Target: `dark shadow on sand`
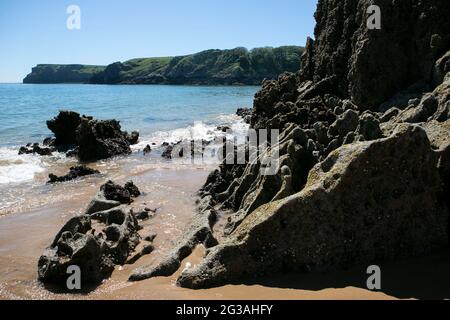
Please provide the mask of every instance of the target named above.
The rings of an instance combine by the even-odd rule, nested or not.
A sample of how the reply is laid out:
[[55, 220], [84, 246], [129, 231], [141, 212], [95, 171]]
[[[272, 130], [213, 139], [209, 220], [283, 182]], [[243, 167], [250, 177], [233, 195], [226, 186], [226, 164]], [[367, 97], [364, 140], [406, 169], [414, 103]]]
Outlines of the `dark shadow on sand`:
[[[390, 296], [402, 299], [414, 298], [415, 299], [435, 300], [450, 299], [450, 249], [435, 253], [426, 257], [414, 258], [393, 262], [379, 263], [382, 274], [381, 280], [382, 284], [382, 292]], [[325, 273], [293, 274], [284, 275], [267, 279], [257, 279], [240, 283], [247, 285], [261, 285], [269, 287], [296, 289], [314, 291], [318, 291], [331, 288], [339, 288], [354, 287], [363, 289], [367, 289], [366, 283], [369, 276], [366, 272], [368, 265], [353, 268], [348, 270]]]
[[75, 290], [77, 289], [71, 290], [67, 289], [67, 287], [46, 283], [42, 283], [42, 284], [46, 290], [54, 294], [70, 294], [82, 296], [86, 296], [97, 289], [101, 284], [102, 283], [94, 284], [82, 284], [81, 289], [82, 290]]

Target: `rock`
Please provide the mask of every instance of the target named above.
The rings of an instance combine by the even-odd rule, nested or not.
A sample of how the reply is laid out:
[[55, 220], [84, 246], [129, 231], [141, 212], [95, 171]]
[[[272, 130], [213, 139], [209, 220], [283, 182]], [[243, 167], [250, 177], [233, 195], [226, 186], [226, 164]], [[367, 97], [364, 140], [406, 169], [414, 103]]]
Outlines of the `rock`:
[[147, 145], [143, 150], [144, 155], [150, 154], [152, 150], [151, 146], [149, 145]]
[[168, 145], [162, 154], [162, 157], [166, 159], [172, 159], [172, 153], [174, 148], [173, 145]]
[[47, 121], [47, 127], [54, 133], [55, 137], [55, 145], [61, 146], [66, 145], [76, 145], [77, 143], [76, 131], [81, 122], [81, 118], [79, 114], [75, 112], [71, 111], [60, 111], [57, 117], [51, 120]]
[[[443, 185], [443, 190], [442, 197], [446, 203], [449, 215], [450, 217], [450, 197], [448, 196], [450, 193], [450, 125], [450, 119], [444, 122], [439, 122], [434, 120], [422, 125], [427, 134], [429, 138], [433, 149], [437, 154], [439, 158], [438, 163], [438, 168], [439, 172]], [[450, 222], [449, 224], [448, 233], [450, 238]]]
[[29, 145], [20, 147], [18, 154], [20, 155], [27, 154], [37, 154], [41, 156], [50, 156], [53, 154], [54, 148], [46, 147], [41, 147], [37, 144], [32, 144], [34, 145]]
[[250, 108], [238, 108], [237, 112], [236, 113], [239, 117], [243, 118], [245, 122], [249, 124], [251, 122], [251, 118], [253, 113], [253, 110]]
[[359, 120], [359, 124], [357, 130], [356, 128], [356, 133], [359, 137], [359, 141], [369, 141], [377, 139], [384, 137], [382, 131], [380, 128], [380, 124], [379, 120], [370, 114], [363, 114]]
[[81, 161], [95, 161], [109, 158], [114, 156], [130, 154], [131, 153], [130, 144], [127, 134], [121, 131], [121, 127], [118, 121], [114, 120], [106, 120], [102, 121], [83, 118], [76, 132], [76, 136], [79, 148], [78, 152], [78, 156]]
[[44, 139], [42, 143], [45, 146], [51, 146], [51, 147], [55, 146], [56, 140], [55, 138], [48, 137]]
[[66, 157], [70, 158], [71, 157], [77, 157], [78, 155], [78, 147], [75, 148], [66, 152]]
[[[58, 285], [65, 286], [68, 277], [67, 270], [69, 266], [78, 266], [81, 270], [81, 278], [82, 284], [98, 284], [104, 279], [110, 276], [114, 269], [114, 265], [123, 265], [139, 243], [141, 238], [138, 233], [139, 227], [138, 222], [130, 210], [122, 206], [111, 209], [75, 217], [69, 220], [66, 224], [58, 233], [50, 246], [45, 250], [38, 263], [38, 276], [41, 281]], [[150, 251], [147, 245], [140, 254], [145, 254]], [[93, 229], [95, 219], [95, 228], [103, 228], [100, 233]]]
[[151, 233], [143, 239], [148, 242], [153, 242], [154, 240], [157, 236], [157, 234], [155, 233]]
[[139, 139], [139, 132], [135, 131], [134, 131], [130, 134], [129, 135], [126, 131], [124, 134], [126, 138], [130, 145], [134, 145], [138, 143]]
[[351, 109], [349, 109], [340, 116], [337, 119], [330, 127], [328, 133], [329, 136], [346, 136], [349, 132], [353, 132], [357, 129], [359, 122], [359, 116], [357, 112]]
[[116, 184], [113, 181], [109, 181], [103, 185], [102, 185], [100, 189], [104, 196], [105, 200], [111, 200], [119, 202], [122, 204], [129, 204], [134, 201], [131, 199], [140, 195], [139, 189], [131, 182], [127, 182], [124, 187]]
[[148, 220], [150, 217], [149, 212], [145, 210], [144, 210], [142, 211], [141, 211], [135, 214], [135, 217], [139, 220]]
[[69, 172], [67, 175], [59, 177], [53, 174], [49, 174], [49, 179], [48, 183], [65, 182], [72, 180], [77, 179], [77, 178], [100, 173], [98, 170], [96, 170], [89, 168], [84, 165], [79, 165], [81, 166], [71, 167]]
[[85, 214], [88, 215], [94, 214], [94, 213], [111, 209], [112, 208], [120, 206], [121, 204], [119, 201], [109, 200], [106, 199], [104, 194], [101, 190], [91, 201], [85, 211]]
[[450, 51], [446, 51], [448, 52], [441, 57], [441, 58], [436, 61], [433, 72], [433, 79], [435, 86], [441, 85], [440, 84], [444, 81], [446, 74], [450, 72]]
[[219, 131], [226, 133], [227, 131], [231, 131], [231, 128], [228, 126], [218, 126], [217, 129]]
[[[379, 31], [367, 29], [367, 10], [374, 1], [366, 0], [354, 0], [348, 1], [330, 0], [319, 2], [315, 15], [316, 23], [314, 40], [308, 39], [305, 53], [302, 59], [302, 69], [300, 73], [300, 81], [312, 81], [316, 82], [331, 76], [336, 77], [336, 85], [327, 93], [333, 93], [343, 98], [349, 98], [358, 105], [366, 109], [375, 109], [397, 92], [420, 80], [431, 82], [435, 61], [450, 49], [448, 36], [450, 27], [447, 18], [450, 14], [448, 3], [444, 0], [429, 0], [418, 2], [410, 1], [394, 2], [390, 0], [376, 1], [382, 12], [382, 27]], [[432, 45], [434, 40], [440, 38], [440, 45]], [[397, 19], [401, 15], [403, 19]]]
[[133, 264], [139, 260], [143, 256], [151, 254], [154, 250], [154, 246], [150, 244], [149, 245], [145, 245], [142, 250], [127, 261], [126, 264]]
[[[40, 258], [38, 264], [38, 277], [42, 282], [64, 285], [68, 276], [67, 271], [69, 266], [79, 266], [82, 275], [81, 280], [83, 284], [99, 283], [104, 279], [109, 277], [114, 269], [114, 265], [106, 256], [102, 255], [102, 241], [89, 234], [76, 234], [74, 238], [71, 236], [64, 240], [58, 243], [58, 247], [47, 249]], [[57, 250], [64, 245], [69, 252], [65, 253]]]
[[211, 249], [208, 255], [197, 267], [183, 272], [176, 283], [187, 288], [204, 288], [220, 285], [239, 278], [269, 274], [284, 271], [323, 271], [381, 260], [419, 255], [447, 245], [446, 229], [448, 218], [445, 208], [437, 196], [442, 189], [437, 169], [437, 158], [424, 131], [418, 127], [401, 125], [391, 137], [368, 142], [346, 145], [331, 153], [325, 161], [315, 166], [310, 172], [306, 186], [301, 192], [279, 201], [267, 204], [254, 211], [223, 243]]
[[141, 195], [141, 193], [137, 186], [132, 182], [134, 181], [129, 181], [125, 183], [124, 188], [129, 192], [130, 196], [135, 198]]
[[129, 278], [130, 281], [139, 281], [159, 276], [169, 276], [176, 272], [180, 268], [182, 260], [183, 260], [189, 256], [197, 245], [203, 243], [208, 248], [217, 244], [217, 240], [215, 240], [210, 227], [210, 220], [215, 213], [211, 211], [207, 212], [204, 212], [196, 216], [192, 222], [185, 229], [182, 236], [177, 240], [175, 245], [171, 252], [159, 263], [157, 265], [145, 266], [140, 267], [133, 271], [133, 272]]

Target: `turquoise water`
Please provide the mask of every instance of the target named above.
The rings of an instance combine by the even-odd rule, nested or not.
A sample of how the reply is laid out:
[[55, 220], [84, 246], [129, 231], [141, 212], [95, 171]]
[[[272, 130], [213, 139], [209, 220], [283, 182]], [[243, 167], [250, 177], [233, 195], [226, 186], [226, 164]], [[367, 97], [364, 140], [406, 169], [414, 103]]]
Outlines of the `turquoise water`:
[[[27, 143], [42, 142], [44, 138], [53, 135], [46, 126], [46, 121], [56, 116], [61, 109], [68, 109], [100, 119], [118, 119], [125, 130], [139, 130], [140, 138], [138, 145], [132, 146], [133, 156], [128, 157], [128, 162], [133, 161], [146, 165], [152, 161], [161, 161], [162, 142], [175, 142], [185, 139], [204, 139], [211, 140], [221, 131], [216, 128], [220, 123], [230, 127], [235, 135], [244, 134], [248, 127], [235, 113], [238, 107], [250, 107], [258, 87], [212, 87], [190, 86], [110, 86], [88, 85], [42, 85], [0, 84], [0, 212], [5, 203], [13, 203], [27, 192], [30, 184], [41, 186], [49, 172], [71, 163], [72, 159], [66, 158], [64, 153], [56, 153], [50, 157], [41, 157], [37, 155], [18, 155], [18, 147]], [[155, 146], [151, 157], [139, 157], [139, 152], [148, 144]], [[117, 164], [115, 158], [107, 163], [113, 166]], [[11, 188], [11, 185], [21, 186], [18, 190]], [[8, 198], [5, 190], [9, 190]]]
[[101, 119], [107, 119], [114, 118], [121, 121], [122, 127], [127, 130], [139, 130], [143, 137], [155, 132], [177, 129], [192, 125], [194, 121], [203, 121], [207, 123], [216, 123], [218, 115], [234, 113], [238, 107], [251, 107], [254, 95], [259, 87], [211, 87], [189, 86], [121, 86], [78, 85], [74, 84], [44, 85], [0, 84], [0, 146], [15, 146], [31, 142], [41, 142], [43, 138], [51, 135], [46, 126], [46, 120], [53, 118], [60, 109], [69, 109]]

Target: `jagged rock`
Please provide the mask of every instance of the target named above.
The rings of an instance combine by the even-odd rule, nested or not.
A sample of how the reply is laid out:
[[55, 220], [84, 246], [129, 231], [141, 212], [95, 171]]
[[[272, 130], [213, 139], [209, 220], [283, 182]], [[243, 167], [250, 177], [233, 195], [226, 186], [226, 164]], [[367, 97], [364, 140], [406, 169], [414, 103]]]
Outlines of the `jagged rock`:
[[126, 264], [133, 264], [143, 256], [151, 254], [154, 250], [154, 246], [150, 244], [149, 245], [145, 245], [142, 250], [127, 261]]
[[[68, 277], [67, 271], [69, 266], [79, 266], [82, 275], [81, 279], [82, 283], [98, 283], [102, 280], [110, 276], [114, 268], [114, 264], [106, 257], [102, 255], [102, 241], [90, 234], [82, 234], [78, 233], [74, 235], [67, 233], [65, 238], [61, 240], [56, 248], [48, 248], [40, 258], [38, 264], [38, 270], [39, 280], [44, 282], [65, 285], [65, 282]], [[58, 250], [64, 246], [64, 251]]]
[[433, 80], [435, 85], [437, 86], [444, 82], [444, 77], [445, 79], [446, 74], [450, 72], [450, 51], [449, 51], [439, 59], [436, 61], [433, 72]]
[[302, 271], [327, 270], [351, 266], [358, 263], [368, 263], [378, 260], [418, 255], [447, 244], [446, 228], [448, 219], [444, 205], [437, 196], [442, 189], [437, 169], [437, 157], [432, 150], [426, 133], [418, 127], [403, 125], [389, 138], [346, 145], [332, 152], [324, 162], [318, 164], [311, 170], [306, 186], [301, 192], [279, 201], [269, 203], [252, 212], [234, 232], [219, 245], [211, 249], [205, 259], [195, 268], [184, 271], [178, 280], [180, 286], [192, 288], [204, 288], [223, 284], [235, 279], [285, 271]]
[[369, 141], [377, 139], [384, 137], [382, 131], [380, 128], [380, 123], [378, 119], [371, 114], [366, 113], [361, 116], [359, 120], [359, 124], [357, 130], [356, 128], [356, 133], [359, 137], [359, 141]]
[[211, 222], [215, 215], [215, 211], [205, 211], [198, 214], [189, 225], [185, 229], [182, 236], [176, 241], [173, 249], [158, 265], [145, 266], [135, 269], [129, 278], [130, 281], [139, 281], [160, 276], [169, 276], [176, 272], [180, 267], [182, 261], [190, 255], [197, 245], [203, 243], [208, 248], [218, 244], [212, 233], [211, 226]]
[[151, 146], [149, 145], [147, 145], [143, 150], [144, 155], [150, 154], [152, 150]]
[[134, 131], [130, 134], [129, 134], [126, 132], [124, 132], [126, 139], [129, 143], [130, 145], [134, 145], [138, 143], [139, 139], [139, 132], [135, 131]]
[[[68, 277], [67, 270], [68, 266], [78, 266], [81, 270], [81, 280], [83, 284], [98, 284], [104, 279], [110, 276], [114, 269], [114, 265], [124, 265], [140, 241], [140, 237], [138, 233], [139, 227], [138, 222], [130, 210], [123, 206], [111, 209], [83, 215], [72, 218], [66, 224], [58, 233], [53, 241], [40, 258], [38, 264], [38, 276], [41, 281], [64, 286]], [[145, 254], [149, 249], [145, 247], [141, 254]], [[98, 233], [94, 228], [101, 229]]]
[[54, 119], [47, 121], [47, 127], [54, 133], [55, 137], [55, 144], [60, 146], [65, 145], [76, 145], [77, 143], [76, 131], [81, 122], [81, 118], [79, 114], [75, 112], [71, 111], [60, 111], [58, 115]]
[[219, 126], [218, 125], [217, 130], [225, 133], [228, 131], [229, 133], [231, 130], [232, 129], [228, 126]]
[[148, 242], [153, 242], [154, 240], [157, 236], [157, 234], [155, 233], [151, 233], [143, 239]]
[[239, 117], [243, 118], [246, 123], [250, 123], [251, 122], [251, 118], [253, 113], [253, 110], [250, 108], [238, 108], [237, 112], [236, 113]]
[[[443, 185], [443, 192], [442, 197], [447, 204], [447, 208], [450, 216], [450, 197], [448, 196], [450, 193], [450, 119], [444, 122], [439, 122], [434, 120], [422, 125], [426, 132], [429, 138], [433, 149], [437, 153], [439, 158], [438, 165], [439, 174], [440, 174]], [[449, 224], [448, 231], [449, 239], [450, 241], [450, 222]]]
[[132, 202], [134, 198], [140, 195], [139, 189], [131, 182], [127, 182], [124, 187], [116, 184], [112, 181], [108, 181], [103, 185], [101, 186], [100, 190], [96, 195], [91, 201], [85, 211], [85, 215], [91, 215], [97, 212], [108, 210], [119, 206], [122, 204], [128, 204]]
[[376, 108], [400, 90], [420, 80], [430, 82], [435, 61], [450, 49], [449, 35], [450, 31], [450, 23], [448, 19], [450, 9], [446, 0], [402, 1], [380, 0], [375, 3], [381, 8], [381, 30], [370, 30], [367, 26], [368, 15], [367, 10], [374, 2], [370, 0], [323, 0], [318, 3], [316, 14], [315, 40], [308, 39], [305, 54], [302, 59], [300, 82], [310, 80], [316, 82], [332, 76], [336, 78], [335, 84], [328, 93], [333, 93], [343, 98], [349, 98], [362, 108]]
[[163, 150], [162, 156], [163, 158], [168, 159], [172, 159], [172, 153], [174, 148], [173, 145], [168, 145], [164, 151]]
[[37, 154], [41, 156], [51, 156], [55, 150], [54, 148], [50, 147], [41, 147], [36, 143], [32, 145], [30, 143], [29, 145], [20, 147], [18, 154], [20, 155], [27, 154]]
[[122, 204], [127, 204], [132, 203], [134, 198], [140, 195], [140, 191], [131, 181], [126, 183], [124, 187], [116, 184], [112, 181], [109, 181], [102, 185], [100, 189], [104, 196], [105, 200], [111, 200], [116, 201]]
[[71, 157], [77, 157], [78, 155], [78, 147], [75, 148], [70, 150], [66, 152], [66, 157], [70, 158]]
[[59, 177], [53, 174], [49, 174], [49, 179], [48, 183], [65, 182], [72, 180], [77, 179], [77, 178], [100, 173], [98, 170], [96, 170], [89, 168], [84, 165], [79, 165], [81, 166], [71, 167], [69, 172], [67, 175], [61, 176]]
[[109, 200], [106, 199], [104, 194], [101, 190], [91, 201], [85, 211], [85, 214], [88, 215], [98, 212], [108, 210], [112, 208], [120, 206], [121, 204], [119, 201]]
[[349, 132], [353, 132], [357, 129], [359, 122], [359, 116], [357, 112], [351, 109], [349, 109], [340, 116], [337, 119], [330, 127], [328, 133], [329, 136], [346, 136]]
[[127, 134], [121, 131], [121, 127], [118, 121], [114, 120], [104, 120], [104, 121], [82, 118], [81, 122], [76, 131], [76, 136], [79, 149], [78, 150], [78, 156], [81, 161], [94, 161], [108, 158], [119, 155], [129, 154], [131, 153], [130, 144], [128, 140]]

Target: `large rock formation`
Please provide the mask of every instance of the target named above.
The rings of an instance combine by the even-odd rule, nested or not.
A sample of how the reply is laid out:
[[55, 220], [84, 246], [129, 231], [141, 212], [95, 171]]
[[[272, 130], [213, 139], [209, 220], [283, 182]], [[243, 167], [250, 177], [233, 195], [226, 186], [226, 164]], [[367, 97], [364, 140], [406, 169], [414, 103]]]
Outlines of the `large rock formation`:
[[[228, 283], [237, 279], [288, 271], [303, 271], [330, 270], [359, 264], [425, 254], [435, 249], [448, 246], [449, 191], [449, 78], [450, 23], [448, 19], [450, 7], [445, 0], [372, 1], [368, 0], [319, 0], [316, 17], [315, 41], [308, 39], [307, 51], [303, 58], [303, 69], [297, 74], [287, 73], [272, 81], [266, 81], [255, 99], [250, 125], [256, 129], [280, 129], [280, 141], [261, 152], [247, 165], [222, 165], [210, 175], [200, 193], [199, 214], [176, 243], [175, 249], [161, 264], [137, 269], [130, 279], [139, 280], [155, 276], [173, 274], [181, 261], [204, 237], [197, 236], [197, 226], [203, 226], [211, 238], [223, 239], [209, 250], [203, 262], [195, 268], [185, 271], [178, 280], [179, 285], [192, 288], [202, 288]], [[370, 31], [365, 24], [369, 16], [367, 10], [372, 3], [381, 7], [382, 29]], [[280, 154], [275, 175], [263, 175], [260, 170], [275, 150]], [[231, 211], [223, 228], [215, 224], [215, 218]], [[248, 156], [256, 151], [248, 149]]]
[[109, 158], [118, 155], [127, 154], [131, 153], [130, 144], [127, 138], [121, 130], [119, 122], [115, 120], [110, 120], [102, 121], [85, 118], [83, 118], [77, 130], [78, 156], [81, 161], [94, 161]]
[[[398, 92], [414, 84], [422, 90], [429, 89], [428, 85], [432, 82], [432, 69], [436, 60], [449, 49], [450, 35], [450, 8], [447, 0], [427, 0], [423, 1], [413, 0], [396, 1], [390, 0], [320, 0], [315, 15], [316, 21], [315, 40], [308, 39], [300, 80], [311, 80], [316, 83], [326, 79], [330, 84], [329, 93], [334, 93], [343, 98], [349, 98], [360, 107], [374, 109]], [[381, 30], [368, 30], [367, 21], [371, 13], [367, 13], [367, 9], [374, 4], [381, 8]]]
[[442, 191], [437, 168], [437, 156], [432, 150], [426, 134], [420, 127], [402, 126], [390, 138], [347, 145], [331, 153], [326, 160], [315, 166], [310, 172], [306, 186], [302, 191], [290, 197], [264, 205], [251, 213], [229, 238], [211, 250], [199, 266], [182, 274], [177, 283], [185, 287], [200, 288], [223, 284], [234, 279], [264, 275], [285, 271], [321, 271], [351, 266], [355, 264], [422, 254], [447, 244], [447, 227], [448, 217], [445, 206], [438, 196]]
[[54, 133], [55, 137], [53, 144], [60, 149], [68, 149], [76, 147], [76, 154], [80, 160], [84, 162], [101, 160], [115, 156], [131, 153], [130, 145], [138, 143], [139, 133], [135, 131], [130, 134], [126, 131], [122, 131], [119, 121], [115, 120], [97, 120], [89, 116], [81, 116], [77, 113], [72, 111], [60, 111], [57, 117], [51, 120], [47, 121], [48, 128]]

